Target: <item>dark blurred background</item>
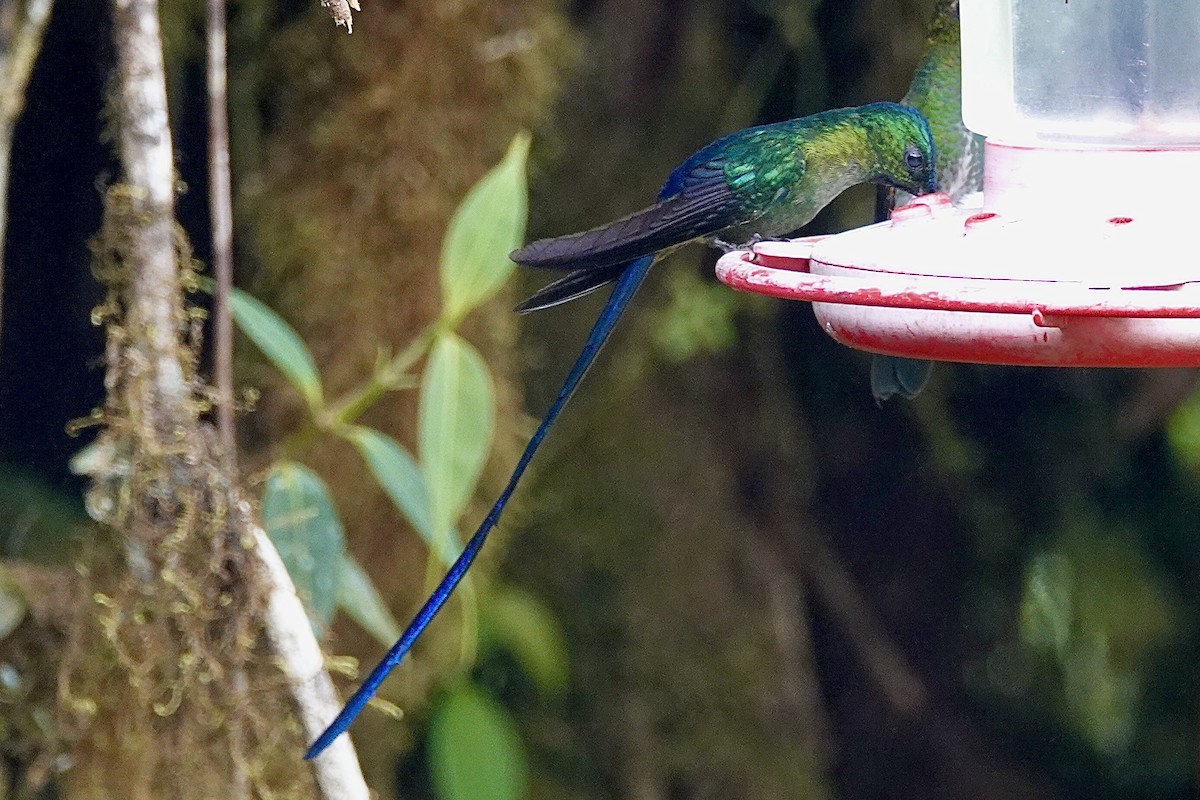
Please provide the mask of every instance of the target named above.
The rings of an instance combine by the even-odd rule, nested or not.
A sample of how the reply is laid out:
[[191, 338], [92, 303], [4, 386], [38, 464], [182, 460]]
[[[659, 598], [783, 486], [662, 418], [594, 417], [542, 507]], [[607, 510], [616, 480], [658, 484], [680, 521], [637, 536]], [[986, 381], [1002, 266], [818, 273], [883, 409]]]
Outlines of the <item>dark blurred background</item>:
[[[504, 659], [485, 660], [476, 669], [519, 719], [538, 798], [1163, 798], [1195, 796], [1196, 682], [1200, 410], [1194, 370], [1109, 371], [941, 365], [919, 399], [876, 406], [868, 390], [868, 359], [825, 338], [807, 305], [735, 295], [712, 279], [713, 252], [683, 250], [657, 270], [546, 447], [508, 522], [490, 570], [546, 601], [568, 635], [572, 689], [553, 703], [534, 697]], [[233, 122], [239, 209], [239, 282], [266, 295], [312, 341], [333, 384], [361, 367], [341, 346], [362, 333], [367, 363], [377, 340], [404, 342], [437, 284], [389, 277], [427, 268], [448, 209], [522, 125], [533, 129], [530, 238], [589, 227], [645, 205], [674, 164], [721, 132], [903, 94], [922, 51], [929, 0], [584, 0], [576, 3], [365, 0], [351, 37], [330, 25], [315, 2], [244, 0], [232, 6]], [[66, 425], [102, 402], [102, 332], [89, 321], [100, 294], [89, 272], [88, 238], [99, 228], [102, 188], [114, 171], [102, 113], [111, 52], [104, 4], [58, 0], [14, 143], [0, 377], [0, 505], [11, 519], [34, 492], [75, 509], [83, 487], [66, 463], [88, 438], [67, 436]], [[486, 508], [521, 439], [552, 398], [601, 302], [597, 297], [513, 322], [506, 309], [537, 277], [526, 276], [474, 327], [508, 392], [507, 427], [473, 511]], [[163, 0], [184, 225], [206, 259], [201, 3]], [[353, 546], [373, 566], [395, 548], [396, 527], [362, 485], [337, 489]], [[421, 713], [410, 736], [365, 749], [369, 772], [397, 780], [400, 797], [429, 792], [421, 768]], [[262, 463], [295, 418], [252, 364], [242, 382], [266, 386], [263, 404], [242, 426], [249, 461]], [[808, 228], [828, 232], [870, 222], [873, 193], [860, 188], [841, 197]], [[420, 582], [376, 576], [399, 617], [406, 618], [421, 592]], [[370, 659], [378, 648], [344, 625], [334, 647]], [[413, 172], [402, 156], [425, 166], [424, 183], [392, 180]], [[304, 220], [305, 247], [280, 247]], [[354, 257], [324, 257], [323, 235]], [[313, 455], [332, 472], [347, 453]], [[456, 174], [427, 168], [455, 161]]]

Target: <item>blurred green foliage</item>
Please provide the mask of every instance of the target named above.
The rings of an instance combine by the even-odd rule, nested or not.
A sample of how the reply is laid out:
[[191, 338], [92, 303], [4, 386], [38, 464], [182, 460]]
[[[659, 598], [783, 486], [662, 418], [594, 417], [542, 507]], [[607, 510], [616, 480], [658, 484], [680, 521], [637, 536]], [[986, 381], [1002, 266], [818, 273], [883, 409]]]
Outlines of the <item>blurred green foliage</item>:
[[492, 590], [482, 611], [481, 630], [481, 649], [485, 651], [493, 649], [503, 650], [514, 657], [526, 675], [541, 692], [550, 697], [561, 697], [567, 692], [569, 681], [569, 654], [566, 639], [560, 625], [550, 610], [533, 595], [513, 587], [498, 586]]
[[80, 542], [87, 532], [88, 518], [79, 497], [49, 483], [32, 470], [0, 462], [0, 518], [5, 522], [0, 527], [0, 554], [3, 558], [26, 560], [44, 564], [65, 564], [77, 553]]
[[[232, 306], [237, 324], [305, 399], [314, 428], [349, 441], [358, 449], [376, 480], [431, 552], [430, 568], [451, 564], [462, 547], [456, 526], [477, 486], [492, 440], [496, 402], [490, 374], [477, 350], [454, 330], [472, 309], [491, 298], [513, 271], [506, 254], [523, 239], [526, 214], [525, 163], [529, 148], [529, 134], [518, 134], [503, 160], [471, 189], [449, 223], [439, 268], [443, 293], [442, 313], [433, 327], [395, 358], [381, 360], [373, 376], [348, 399], [326, 405], [314, 359], [296, 332], [277, 314], [245, 293], [236, 290]], [[319, 631], [326, 631], [338, 606], [388, 647], [401, 631], [364, 569], [347, 554], [342, 524], [324, 482], [304, 465], [282, 460], [272, 467], [263, 490], [262, 519]], [[436, 705], [429, 733], [430, 769], [440, 800], [517, 800], [524, 792], [526, 766], [516, 727], [504, 708], [468, 679], [459, 678]], [[566, 646], [550, 614], [530, 597], [509, 589], [488, 593], [486, 648], [501, 647], [514, 654], [549, 695], [561, 695], [567, 683]], [[407, 370], [424, 356], [425, 366], [419, 382], [418, 429], [419, 459], [382, 431], [352, 423], [383, 391], [412, 387]], [[470, 668], [477, 648], [474, 591], [468, 578], [457, 592], [464, 610], [464, 667]]]
[[1176, 633], [1179, 606], [1159, 572], [1144, 556], [1128, 531], [1106, 533], [1098, 520], [1081, 520], [1066, 528], [1050, 545], [1049, 549], [1032, 557], [1027, 565], [1019, 628], [1020, 641], [1035, 654], [1044, 654], [1052, 660], [1057, 678], [1036, 688], [1040, 694], [1051, 697], [1065, 724], [1074, 729], [1100, 753], [1115, 758], [1127, 752], [1135, 735], [1140, 701], [1147, 670], [1156, 654]]
[[744, 297], [712, 282], [699, 279], [692, 273], [677, 269], [667, 278], [669, 297], [668, 303], [656, 312], [657, 319], [653, 327], [655, 344], [665, 360], [681, 362], [699, 355], [718, 353], [731, 347], [737, 337], [734, 316], [739, 307], [750, 305]]
[[475, 488], [491, 445], [494, 422], [494, 395], [490, 375], [478, 352], [462, 338], [452, 333], [442, 333], [434, 342], [422, 382], [418, 420], [419, 448], [429, 502], [429, 512], [438, 549], [446, 548], [441, 542], [451, 542], [456, 524]]
[[323, 392], [315, 361], [300, 337], [295, 331], [265, 305], [244, 291], [233, 291], [230, 300], [231, 311], [239, 328], [287, 378], [302, 396], [312, 411], [316, 412], [323, 406]]
[[339, 593], [340, 564], [346, 553], [344, 531], [324, 483], [314, 472], [300, 464], [289, 462], [280, 462], [274, 465], [267, 477], [263, 492], [261, 513], [264, 528], [278, 551], [318, 633], [323, 634], [332, 620]]
[[519, 800], [526, 795], [527, 769], [518, 731], [508, 714], [498, 702], [479, 688], [469, 684], [460, 684], [448, 690], [436, 704], [428, 733], [431, 770], [436, 794], [440, 800]]

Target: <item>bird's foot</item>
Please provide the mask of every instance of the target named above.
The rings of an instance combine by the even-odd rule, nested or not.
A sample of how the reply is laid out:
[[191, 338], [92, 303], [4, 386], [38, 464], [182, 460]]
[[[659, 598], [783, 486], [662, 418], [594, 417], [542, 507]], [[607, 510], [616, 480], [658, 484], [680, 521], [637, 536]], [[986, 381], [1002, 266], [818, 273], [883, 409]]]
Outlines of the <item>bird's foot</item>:
[[720, 249], [723, 253], [727, 254], [731, 252], [742, 250], [752, 250], [754, 246], [764, 241], [772, 241], [768, 238], [765, 238], [757, 233], [753, 233], [746, 242], [738, 243], [731, 243], [715, 237], [712, 240], [712, 245]]

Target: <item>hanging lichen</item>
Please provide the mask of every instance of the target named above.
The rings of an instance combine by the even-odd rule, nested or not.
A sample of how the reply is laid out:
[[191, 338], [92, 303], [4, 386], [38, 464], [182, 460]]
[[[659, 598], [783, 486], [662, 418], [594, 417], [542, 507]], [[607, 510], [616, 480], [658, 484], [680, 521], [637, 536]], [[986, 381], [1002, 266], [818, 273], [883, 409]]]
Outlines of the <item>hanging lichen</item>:
[[[272, 770], [272, 762], [299, 754], [301, 736], [290, 710], [282, 679], [266, 652], [260, 624], [262, 599], [249, 537], [250, 506], [240, 499], [216, 457], [211, 429], [199, 422], [207, 393], [196, 377], [201, 313], [179, 302], [176, 322], [180, 343], [177, 356], [192, 398], [191, 419], [163, 434], [141, 403], [150, 393], [142, 341], [150, 335], [132, 314], [128, 299], [130, 241], [142, 219], [130, 187], [118, 185], [108, 189], [103, 227], [93, 242], [94, 272], [109, 292], [93, 319], [106, 327], [106, 404], [99, 416], [104, 428], [94, 446], [104, 453], [88, 497], [88, 508], [100, 525], [77, 565], [79, 601], [69, 624], [59, 682], [60, 717], [75, 765], [64, 776], [69, 796], [79, 798], [199, 798], [281, 792], [292, 798], [308, 783], [308, 770]], [[185, 235], [176, 236], [178, 265], [183, 284], [194, 283], [193, 264]]]

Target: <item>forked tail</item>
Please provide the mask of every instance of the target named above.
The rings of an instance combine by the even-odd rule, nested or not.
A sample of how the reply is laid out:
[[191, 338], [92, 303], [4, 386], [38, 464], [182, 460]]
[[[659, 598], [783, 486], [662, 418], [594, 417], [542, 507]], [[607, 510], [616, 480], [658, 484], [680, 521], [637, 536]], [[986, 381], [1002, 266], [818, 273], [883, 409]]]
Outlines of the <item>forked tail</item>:
[[332, 722], [305, 753], [306, 760], [316, 757], [350, 726], [393, 668], [398, 665], [424, 630], [445, 604], [481, 549], [488, 535], [495, 526], [524, 472], [553, 424], [575, 391], [654, 262], [654, 256], [646, 256], [630, 263], [617, 281], [612, 294], [602, 310], [562, 387], [521, 456], [506, 486], [479, 527], [441, 581], [399, 639], [369, 675]]

